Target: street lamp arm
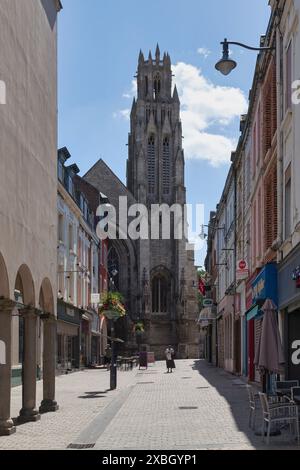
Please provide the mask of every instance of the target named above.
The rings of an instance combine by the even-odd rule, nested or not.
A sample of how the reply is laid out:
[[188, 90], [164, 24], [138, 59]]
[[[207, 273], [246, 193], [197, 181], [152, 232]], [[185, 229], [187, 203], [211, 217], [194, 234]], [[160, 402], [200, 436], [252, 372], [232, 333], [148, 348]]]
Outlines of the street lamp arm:
[[268, 51], [275, 50], [275, 46], [263, 47], [252, 47], [239, 42], [233, 41], [228, 41], [226, 40], [220, 43], [223, 45], [227, 45], [231, 44], [233, 45], [237, 45], [246, 49], [256, 51]]
[[272, 46], [266, 47], [252, 47], [242, 43], [234, 41], [229, 41], [225, 38], [221, 45], [223, 45], [223, 55], [221, 60], [219, 60], [215, 66], [216, 69], [224, 75], [228, 75], [236, 68], [237, 64], [234, 60], [229, 57], [229, 44], [237, 45], [241, 47], [250, 50], [263, 52], [261, 51], [271, 51], [276, 49]]

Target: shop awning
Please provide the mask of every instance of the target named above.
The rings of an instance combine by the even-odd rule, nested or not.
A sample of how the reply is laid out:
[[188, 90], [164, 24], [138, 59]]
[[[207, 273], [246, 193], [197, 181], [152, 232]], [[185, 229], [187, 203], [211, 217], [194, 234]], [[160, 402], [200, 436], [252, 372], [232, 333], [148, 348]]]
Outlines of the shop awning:
[[259, 313], [259, 307], [257, 306], [255, 306], [251, 308], [246, 314], [247, 321], [249, 321], [256, 317]]
[[82, 319], [87, 321], [91, 321], [90, 317], [86, 314], [82, 314]]
[[255, 318], [256, 319], [258, 319], [262, 317], [264, 313], [261, 309], [264, 302], [263, 301], [259, 301], [259, 302], [246, 312], [246, 317], [247, 321], [249, 321]]

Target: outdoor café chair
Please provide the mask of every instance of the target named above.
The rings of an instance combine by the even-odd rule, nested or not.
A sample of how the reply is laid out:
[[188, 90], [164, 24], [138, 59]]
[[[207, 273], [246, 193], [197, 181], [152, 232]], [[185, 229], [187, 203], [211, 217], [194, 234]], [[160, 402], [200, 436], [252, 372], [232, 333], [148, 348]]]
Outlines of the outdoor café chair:
[[265, 437], [265, 433], [267, 432], [267, 444], [269, 444], [271, 428], [272, 424], [290, 424], [290, 431], [292, 431], [292, 424], [296, 425], [295, 426], [296, 432], [298, 445], [300, 444], [299, 427], [298, 412], [298, 408], [295, 404], [291, 402], [287, 403], [280, 403], [270, 404], [267, 396], [265, 393], [259, 392], [263, 415], [262, 434], [263, 442]]
[[296, 387], [292, 387], [291, 392], [291, 398], [294, 402], [294, 397], [300, 397], [300, 386], [294, 386]]
[[297, 380], [289, 380], [285, 381], [276, 381], [276, 392], [277, 394], [286, 395], [291, 393], [291, 389], [294, 387], [298, 387], [299, 385], [299, 381]]
[[255, 429], [255, 425], [256, 413], [258, 406], [257, 399], [258, 401], [258, 396], [254, 391], [253, 387], [249, 385], [246, 385], [247, 389], [249, 401], [249, 426], [251, 429]]

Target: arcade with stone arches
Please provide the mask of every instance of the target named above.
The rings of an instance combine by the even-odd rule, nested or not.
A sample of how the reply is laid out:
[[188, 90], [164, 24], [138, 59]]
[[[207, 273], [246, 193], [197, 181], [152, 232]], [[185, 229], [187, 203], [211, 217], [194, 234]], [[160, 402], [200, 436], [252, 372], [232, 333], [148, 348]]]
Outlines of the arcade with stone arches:
[[[0, 254], [0, 398], [0, 435], [10, 435], [16, 431], [15, 423], [21, 424], [26, 422], [39, 420], [42, 413], [56, 411], [58, 406], [55, 400], [55, 368], [56, 346], [56, 323], [54, 298], [52, 285], [47, 277], [40, 282], [34, 280], [30, 269], [26, 264], [22, 264], [17, 270], [10, 268], [1, 252]], [[22, 392], [22, 400], [19, 415], [12, 417], [10, 412], [11, 396], [11, 389], [15, 376], [16, 370], [21, 378]], [[39, 378], [43, 380], [43, 399], [39, 407], [36, 402], [36, 383]]]

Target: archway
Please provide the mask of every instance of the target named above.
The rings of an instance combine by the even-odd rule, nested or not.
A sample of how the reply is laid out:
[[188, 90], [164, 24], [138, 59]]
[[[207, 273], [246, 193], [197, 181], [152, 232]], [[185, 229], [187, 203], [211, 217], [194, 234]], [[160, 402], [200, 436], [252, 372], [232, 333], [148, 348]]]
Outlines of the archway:
[[19, 361], [22, 380], [22, 406], [18, 420], [21, 423], [36, 421], [41, 417], [36, 409], [36, 390], [37, 368], [37, 313], [35, 309], [35, 292], [33, 279], [30, 271], [27, 265], [23, 264], [19, 269], [16, 276], [14, 294], [18, 303], [17, 308], [19, 309], [18, 328]]
[[15, 287], [15, 295], [18, 295], [18, 299], [22, 304], [33, 307], [35, 306], [35, 292], [33, 279], [30, 271], [27, 265], [23, 264], [19, 269], [16, 276]]
[[12, 351], [12, 313], [14, 304], [10, 299], [9, 301], [10, 295], [8, 275], [6, 265], [2, 255], [0, 252], [0, 398], [0, 436], [12, 434], [16, 429], [10, 415], [11, 391]]
[[[25, 318], [23, 314], [17, 315], [17, 311], [16, 309], [13, 318], [13, 325], [12, 329], [13, 333], [12, 339], [13, 343], [13, 365], [15, 366], [14, 373], [14, 385], [19, 385], [24, 382], [23, 377], [24, 352], [25, 332]], [[17, 308], [21, 309], [21, 305], [35, 307], [35, 294], [33, 280], [31, 273], [27, 265], [23, 264], [19, 269], [15, 277], [14, 294], [15, 299], [19, 304]]]
[[0, 297], [8, 298], [10, 297], [9, 290], [9, 286], [8, 275], [5, 262], [3, 257], [0, 252]]
[[42, 283], [40, 290], [39, 301], [39, 305], [42, 311], [49, 314], [54, 315], [54, 301], [53, 292], [50, 280], [47, 278], [45, 278]]

